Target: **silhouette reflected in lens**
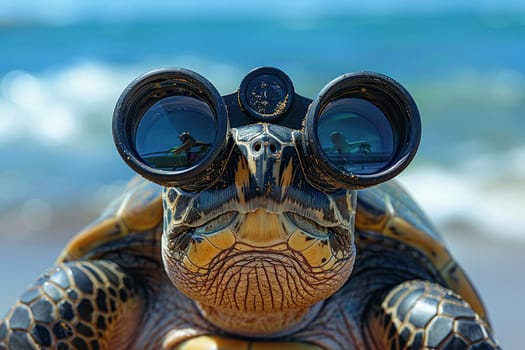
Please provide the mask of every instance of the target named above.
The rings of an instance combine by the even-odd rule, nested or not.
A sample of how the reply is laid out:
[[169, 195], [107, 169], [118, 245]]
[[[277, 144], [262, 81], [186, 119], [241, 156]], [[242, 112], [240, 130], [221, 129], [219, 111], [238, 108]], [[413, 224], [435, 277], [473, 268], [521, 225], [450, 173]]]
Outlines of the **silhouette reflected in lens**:
[[158, 101], [146, 110], [136, 129], [135, 146], [138, 154], [147, 165], [157, 169], [173, 171], [182, 171], [197, 165], [210, 151], [215, 140], [217, 123], [214, 113], [207, 103], [197, 98], [188, 96], [171, 96]]
[[358, 98], [342, 98], [328, 103], [322, 111], [318, 121], [318, 138], [323, 151], [332, 164], [336, 166], [341, 172], [364, 175], [375, 173], [384, 168], [391, 160], [394, 150], [394, 138], [392, 128], [388, 119], [380, 109], [372, 103], [366, 100]]

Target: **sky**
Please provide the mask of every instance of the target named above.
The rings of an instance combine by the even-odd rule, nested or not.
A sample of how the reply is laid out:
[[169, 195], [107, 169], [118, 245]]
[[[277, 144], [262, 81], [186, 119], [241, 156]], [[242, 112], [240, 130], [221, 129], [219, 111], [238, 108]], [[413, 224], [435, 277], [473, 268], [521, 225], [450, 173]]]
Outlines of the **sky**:
[[380, 0], [360, 1], [338, 0], [266, 0], [261, 2], [240, 0], [221, 1], [213, 0], [195, 0], [191, 1], [175, 0], [159, 0], [154, 2], [139, 0], [93, 0], [87, 1], [63, 0], [7, 0], [0, 2], [0, 22], [36, 20], [57, 23], [65, 23], [88, 19], [113, 20], [131, 20], [135, 18], [147, 16], [160, 18], [167, 15], [172, 18], [178, 14], [185, 17], [198, 16], [247, 16], [252, 15], [277, 17], [281, 16], [290, 17], [319, 16], [342, 11], [350, 13], [378, 13], [407, 12], [411, 13], [448, 11], [479, 12], [499, 12], [525, 13], [525, 0], [481, 0], [471, 1], [449, 0], [432, 1], [424, 0]]

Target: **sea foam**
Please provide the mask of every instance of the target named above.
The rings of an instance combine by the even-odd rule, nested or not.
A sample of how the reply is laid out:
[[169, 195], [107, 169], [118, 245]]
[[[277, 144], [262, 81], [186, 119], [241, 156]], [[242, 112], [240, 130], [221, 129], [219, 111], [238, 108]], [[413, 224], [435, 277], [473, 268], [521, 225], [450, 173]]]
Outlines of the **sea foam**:
[[525, 146], [504, 152], [474, 156], [464, 162], [446, 166], [436, 163], [416, 164], [400, 176], [400, 180], [430, 217], [442, 231], [452, 230], [458, 232], [458, 226], [462, 230], [506, 239], [525, 241], [525, 230], [523, 226], [523, 213], [525, 206]]

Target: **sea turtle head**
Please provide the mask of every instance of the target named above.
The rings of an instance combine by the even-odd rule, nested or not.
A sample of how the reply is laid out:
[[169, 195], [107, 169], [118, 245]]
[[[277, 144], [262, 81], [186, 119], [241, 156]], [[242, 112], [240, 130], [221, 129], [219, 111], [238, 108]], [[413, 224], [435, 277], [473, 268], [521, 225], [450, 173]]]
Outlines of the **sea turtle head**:
[[264, 325], [256, 321], [262, 329], [258, 331], [254, 325], [247, 325], [244, 333], [278, 331], [293, 324], [295, 318], [300, 319], [310, 308], [334, 293], [344, 284], [351, 272], [355, 257], [354, 241], [355, 191], [341, 189], [326, 191], [308, 181], [298, 145], [301, 134], [293, 129], [269, 123], [256, 123], [231, 130], [231, 149], [224, 170], [212, 185], [200, 191], [188, 191], [175, 187], [166, 187], [164, 193], [164, 233], [162, 243], [163, 260], [168, 277], [179, 290], [198, 303], [210, 319], [226, 330], [244, 332], [238, 325], [220, 324], [232, 314], [275, 314], [282, 318], [282, 324]]

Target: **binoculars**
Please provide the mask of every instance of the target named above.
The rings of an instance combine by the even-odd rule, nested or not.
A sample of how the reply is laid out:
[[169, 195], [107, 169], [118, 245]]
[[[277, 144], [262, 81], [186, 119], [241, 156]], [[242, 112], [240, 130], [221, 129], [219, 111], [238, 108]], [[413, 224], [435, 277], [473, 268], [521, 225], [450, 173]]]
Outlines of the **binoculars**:
[[399, 83], [382, 74], [367, 72], [345, 74], [328, 83], [313, 100], [295, 93], [291, 79], [282, 71], [272, 67], [252, 69], [242, 81], [238, 91], [222, 96], [206, 78], [190, 70], [179, 68], [153, 70], [135, 79], [123, 92], [116, 105], [113, 120], [113, 133], [116, 146], [124, 161], [134, 170], [146, 178], [164, 186], [203, 188], [210, 185], [223, 169], [235, 143], [232, 139], [233, 130], [260, 124], [291, 134], [301, 166], [309, 181], [317, 185], [337, 189], [358, 189], [374, 185], [391, 179], [404, 169], [415, 156], [421, 134], [420, 116], [413, 98]]

